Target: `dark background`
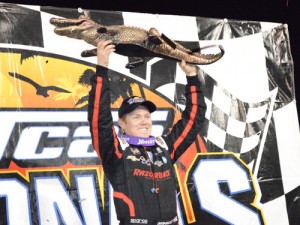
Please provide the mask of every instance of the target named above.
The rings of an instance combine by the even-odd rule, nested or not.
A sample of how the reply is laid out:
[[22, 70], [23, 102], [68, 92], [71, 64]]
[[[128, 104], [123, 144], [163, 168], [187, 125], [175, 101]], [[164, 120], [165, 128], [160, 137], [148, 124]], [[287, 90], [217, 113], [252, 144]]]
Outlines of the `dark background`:
[[[118, 11], [137, 12], [157, 14], [185, 15], [190, 16], [195, 16], [213, 18], [222, 18], [242, 20], [247, 20], [284, 23], [288, 24], [291, 46], [292, 55], [294, 63], [294, 74], [295, 80], [296, 100], [300, 94], [300, 6], [300, 0], [204, 0], [121, 0], [123, 1], [117, 0], [21, 0], [1, 1], [2, 2], [33, 5], [50, 6], [69, 8], [78, 8], [100, 10]], [[300, 103], [297, 101], [298, 116], [300, 111]]]

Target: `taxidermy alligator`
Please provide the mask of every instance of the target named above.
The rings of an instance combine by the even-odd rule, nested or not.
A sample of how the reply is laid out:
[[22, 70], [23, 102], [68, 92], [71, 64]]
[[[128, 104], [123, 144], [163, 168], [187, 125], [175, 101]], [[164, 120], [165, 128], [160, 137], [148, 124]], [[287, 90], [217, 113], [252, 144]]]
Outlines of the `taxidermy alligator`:
[[[143, 64], [143, 57], [158, 57], [176, 60], [179, 61], [184, 60], [189, 63], [203, 65], [205, 65], [213, 63], [220, 59], [224, 54], [223, 46], [218, 46], [220, 50], [217, 54], [201, 54], [200, 49], [194, 50], [187, 49], [178, 43], [170, 39], [163, 34], [160, 35], [156, 28], [152, 28], [148, 31], [141, 28], [131, 26], [117, 25], [104, 26], [93, 21], [82, 14], [78, 19], [52, 18], [50, 19], [50, 23], [55, 26], [54, 32], [58, 35], [76, 39], [81, 39], [95, 47], [100, 40], [111, 40], [116, 46], [116, 53], [133, 58], [134, 60], [126, 65], [126, 68], [131, 69]], [[96, 49], [86, 50], [81, 53], [82, 57], [96, 56]]]

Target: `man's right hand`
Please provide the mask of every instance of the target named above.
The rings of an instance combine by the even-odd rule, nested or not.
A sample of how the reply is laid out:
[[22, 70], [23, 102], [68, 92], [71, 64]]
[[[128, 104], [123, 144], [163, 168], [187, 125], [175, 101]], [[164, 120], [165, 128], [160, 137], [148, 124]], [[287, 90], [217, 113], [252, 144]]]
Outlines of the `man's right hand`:
[[178, 63], [178, 64], [183, 71], [186, 75], [187, 76], [193, 76], [197, 75], [197, 69], [196, 65], [187, 63], [183, 60], [179, 62]]
[[108, 67], [109, 63], [109, 58], [110, 54], [116, 50], [114, 45], [111, 40], [102, 40], [104, 41], [99, 41], [97, 45], [97, 64], [104, 67]]

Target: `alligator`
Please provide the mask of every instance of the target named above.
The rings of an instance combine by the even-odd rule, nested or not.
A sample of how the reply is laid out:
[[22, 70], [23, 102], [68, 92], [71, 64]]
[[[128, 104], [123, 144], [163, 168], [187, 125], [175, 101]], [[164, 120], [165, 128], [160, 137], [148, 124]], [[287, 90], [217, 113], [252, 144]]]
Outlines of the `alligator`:
[[[116, 45], [116, 49], [115, 53], [130, 57], [129, 63], [126, 64], [126, 68], [131, 69], [139, 66], [144, 63], [144, 57], [157, 57], [175, 60], [178, 61], [184, 60], [188, 63], [202, 65], [207, 65], [215, 62], [224, 56], [224, 50], [222, 46], [216, 46], [219, 48], [219, 52], [215, 54], [202, 54], [200, 48], [192, 50], [185, 47], [163, 34], [160, 34], [156, 28], [150, 28], [148, 31], [142, 28], [132, 26], [118, 25], [113, 25], [105, 26], [97, 23], [84, 15], [81, 15], [78, 19], [66, 18], [51, 18], [49, 23], [55, 26], [54, 31], [57, 35], [65, 36], [71, 38], [83, 40], [89, 44], [96, 46], [99, 41], [104, 40], [112, 40], [112, 43]], [[81, 56], [84, 57], [96, 56], [97, 48], [82, 51]]]

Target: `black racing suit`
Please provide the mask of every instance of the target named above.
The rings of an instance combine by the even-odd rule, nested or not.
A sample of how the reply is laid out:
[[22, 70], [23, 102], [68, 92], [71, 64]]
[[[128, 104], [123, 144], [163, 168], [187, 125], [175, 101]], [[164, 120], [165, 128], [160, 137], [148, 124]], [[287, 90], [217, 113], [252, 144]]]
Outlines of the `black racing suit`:
[[[89, 94], [88, 117], [93, 145], [103, 165], [104, 171], [114, 190], [114, 201], [116, 209], [117, 217], [121, 225], [134, 224], [161, 225], [173, 225], [178, 224], [176, 200], [176, 181], [173, 165], [195, 139], [205, 121], [205, 116], [206, 106], [203, 93], [200, 88], [201, 84], [197, 76], [187, 77], [186, 94], [186, 107], [182, 114], [182, 118], [173, 127], [171, 132], [165, 134], [161, 137], [157, 137], [155, 146], [147, 147], [130, 145], [125, 140], [118, 138], [114, 129], [110, 106], [110, 85], [106, 68], [97, 65], [96, 74], [91, 79], [92, 88]], [[146, 151], [152, 152], [153, 158], [152, 161]]]

